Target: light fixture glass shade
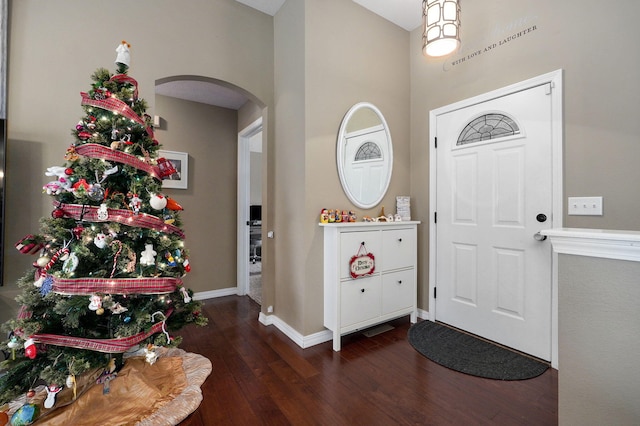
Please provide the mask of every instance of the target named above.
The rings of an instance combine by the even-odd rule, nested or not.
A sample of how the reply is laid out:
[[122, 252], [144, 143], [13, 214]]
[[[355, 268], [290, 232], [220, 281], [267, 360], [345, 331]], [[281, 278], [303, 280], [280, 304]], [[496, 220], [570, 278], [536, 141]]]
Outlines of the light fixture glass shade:
[[428, 56], [438, 57], [450, 54], [458, 48], [460, 43], [459, 31], [460, 23], [460, 9], [459, 0], [423, 0], [423, 53]]

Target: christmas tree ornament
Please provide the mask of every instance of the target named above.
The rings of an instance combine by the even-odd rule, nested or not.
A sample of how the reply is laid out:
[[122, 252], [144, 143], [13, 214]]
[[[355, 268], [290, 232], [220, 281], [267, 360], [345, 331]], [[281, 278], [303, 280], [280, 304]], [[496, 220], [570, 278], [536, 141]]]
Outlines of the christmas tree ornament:
[[83, 130], [78, 132], [78, 138], [84, 141], [88, 140], [92, 135], [90, 132]]
[[64, 158], [68, 161], [73, 162], [77, 161], [79, 159], [79, 155], [75, 152], [75, 148], [74, 146], [70, 146], [66, 151]]
[[26, 394], [26, 397], [30, 399], [34, 397], [36, 394], [35, 390], [32, 388], [30, 388]]
[[48, 264], [51, 259], [49, 257], [45, 256], [41, 256], [36, 260], [35, 265], [36, 267], [43, 268]]
[[65, 214], [62, 208], [57, 208], [52, 211], [52, 217], [55, 218], [63, 218]]
[[78, 222], [77, 226], [72, 229], [72, 233], [76, 239], [81, 239], [82, 234], [85, 229], [83, 225], [79, 223]]
[[[63, 257], [67, 258], [69, 254], [69, 249], [65, 246], [57, 251], [56, 252], [46, 264], [42, 267], [44, 272], [48, 271], [57, 261], [59, 258]], [[41, 258], [37, 260], [40, 261]]]
[[97, 212], [97, 218], [104, 221], [108, 220], [109, 215], [107, 205], [104, 203], [102, 203], [99, 208]]
[[24, 345], [25, 353], [26, 356], [31, 359], [35, 359], [37, 354], [37, 352], [34, 340], [30, 338], [25, 341]]
[[53, 283], [54, 283], [53, 277], [47, 275], [41, 283], [40, 288], [40, 292], [43, 297], [50, 293], [53, 287]]
[[127, 264], [126, 263], [125, 271], [129, 273], [135, 271], [137, 260], [137, 254], [130, 250], [127, 256], [128, 260], [129, 260]]
[[16, 336], [12, 335], [8, 343], [7, 344], [8, 348], [11, 349], [12, 353], [11, 358], [13, 360], [15, 360], [15, 351], [20, 345]]
[[138, 194], [134, 194], [130, 197], [131, 199], [129, 206], [133, 211], [136, 214], [138, 214], [141, 207], [142, 201], [137, 195]]
[[38, 418], [40, 409], [36, 404], [28, 403], [22, 406], [15, 412], [11, 418], [11, 426], [26, 426], [31, 424]]
[[79, 264], [79, 259], [75, 253], [71, 253], [68, 258], [64, 261], [62, 269], [64, 273], [69, 274], [74, 272], [78, 266]]
[[73, 390], [73, 400], [77, 399], [77, 384], [76, 380], [75, 375], [71, 374], [67, 376], [65, 384], [66, 384], [67, 388], [69, 388]]
[[8, 406], [5, 408], [3, 408], [3, 411], [0, 411], [0, 425], [2, 425], [3, 426], [8, 424], [9, 422], [9, 418], [7, 412], [4, 410], [8, 410]]
[[73, 175], [74, 171], [71, 167], [67, 167], [69, 168], [65, 168], [65, 175], [69, 176]]
[[58, 386], [54, 384], [53, 385], [47, 386], [45, 389], [47, 393], [47, 396], [44, 402], [44, 408], [51, 409], [55, 404], [57, 394], [64, 388], [59, 386]]
[[104, 308], [101, 307], [95, 310], [96, 314], [100, 316], [104, 314]]
[[91, 185], [88, 189], [87, 194], [90, 199], [94, 201], [99, 201], [103, 199], [104, 199], [105, 192], [101, 185], [98, 183]]
[[156, 210], [162, 210], [167, 206], [168, 200], [167, 198], [160, 194], [152, 194], [149, 202], [152, 208]]
[[90, 188], [90, 186], [87, 181], [83, 178], [82, 178], [72, 185], [72, 188], [75, 196], [78, 197], [85, 195]]
[[104, 249], [107, 245], [106, 235], [103, 233], [98, 233], [94, 238], [94, 245], [100, 249]]
[[16, 249], [22, 253], [25, 254], [33, 255], [39, 252], [44, 246], [43, 237], [39, 236], [35, 236], [30, 234], [21, 239], [20, 241], [15, 244]]
[[158, 355], [156, 351], [155, 350], [156, 346], [150, 344], [144, 348], [145, 358], [146, 362], [152, 365], [157, 361]]
[[184, 303], [188, 303], [191, 302], [192, 298], [190, 297], [186, 288], [182, 287], [180, 287], [180, 292], [182, 293], [183, 297]]
[[140, 260], [140, 264], [146, 266], [151, 266], [155, 265], [155, 257], [157, 254], [153, 247], [153, 244], [145, 244], [145, 249], [141, 254]]
[[76, 130], [79, 132], [83, 130], [84, 128], [84, 123], [81, 119], [81, 122], [80, 120], [76, 126]]
[[174, 200], [171, 198], [167, 197], [167, 204], [166, 206], [169, 210], [178, 211], [184, 210], [183, 207]]
[[114, 275], [116, 270], [118, 257], [119, 257], [122, 251], [123, 247], [123, 246], [122, 242], [118, 240], [114, 240], [111, 244], [116, 244], [118, 245], [118, 249], [115, 254], [114, 257], [112, 270], [110, 276], [111, 279]]
[[112, 312], [112, 313], [117, 315], [126, 312], [128, 309], [120, 304], [121, 303], [117, 302], [111, 306], [110, 309]]
[[90, 296], [90, 302], [89, 307], [88, 305], [89, 310], [96, 311], [102, 307], [102, 300], [100, 296], [95, 294]]

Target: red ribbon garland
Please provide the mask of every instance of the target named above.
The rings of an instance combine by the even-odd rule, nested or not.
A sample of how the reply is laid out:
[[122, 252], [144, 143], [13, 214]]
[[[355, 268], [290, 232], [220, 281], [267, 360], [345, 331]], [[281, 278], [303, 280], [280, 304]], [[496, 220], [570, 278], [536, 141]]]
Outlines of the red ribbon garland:
[[172, 314], [172, 309], [165, 314], [165, 320], [154, 324], [149, 331], [140, 333], [129, 337], [110, 339], [92, 339], [75, 337], [63, 335], [45, 334], [36, 334], [30, 337], [37, 343], [77, 348], [106, 353], [123, 353], [143, 341], [150, 336], [163, 330], [164, 321]]
[[118, 150], [114, 150], [108, 147], [98, 144], [88, 143], [75, 147], [75, 152], [81, 155], [92, 158], [104, 159], [109, 161], [113, 161], [128, 165], [140, 170], [144, 171], [160, 181], [162, 181], [160, 170], [157, 166], [151, 165], [139, 159], [135, 156]]
[[76, 220], [86, 220], [90, 222], [115, 222], [126, 225], [151, 229], [161, 232], [175, 234], [184, 240], [185, 234], [181, 229], [173, 225], [165, 223], [163, 220], [155, 216], [144, 213], [136, 214], [131, 211], [123, 209], [108, 209], [108, 219], [104, 220], [98, 218], [98, 213], [99, 207], [73, 204], [63, 204], [55, 200], [53, 204], [57, 209], [62, 210], [64, 217], [72, 218]]
[[109, 97], [105, 99], [92, 99], [87, 92], [81, 92], [82, 102], [81, 100], [81, 105], [88, 105], [107, 110], [118, 114], [130, 119], [135, 122], [145, 127], [147, 133], [153, 140], [154, 136], [154, 133], [152, 128], [146, 125], [146, 122], [131, 109], [125, 102], [113, 97]]
[[129, 76], [125, 74], [116, 74], [111, 77], [110, 80], [111, 81], [131, 83], [134, 87], [134, 100], [138, 100], [138, 84], [136, 80]]
[[182, 285], [182, 280], [176, 277], [138, 278], [87, 278], [67, 279], [50, 276], [53, 280], [51, 291], [63, 295], [91, 295], [96, 293], [128, 295], [133, 294], [143, 294], [147, 295], [166, 294], [174, 292], [178, 287]]

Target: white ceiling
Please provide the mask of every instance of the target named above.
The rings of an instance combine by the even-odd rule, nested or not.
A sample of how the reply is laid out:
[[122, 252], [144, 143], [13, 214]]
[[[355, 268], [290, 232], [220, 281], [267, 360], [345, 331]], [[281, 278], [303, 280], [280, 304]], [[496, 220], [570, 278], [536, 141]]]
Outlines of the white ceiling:
[[[237, 110], [246, 102], [247, 98], [231, 89], [213, 83], [201, 81], [184, 81], [167, 82], [156, 86], [156, 94], [233, 109]], [[351, 0], [406, 30], [410, 32], [422, 24], [422, 0]], [[235, 0], [269, 15], [274, 16], [286, 0]]]

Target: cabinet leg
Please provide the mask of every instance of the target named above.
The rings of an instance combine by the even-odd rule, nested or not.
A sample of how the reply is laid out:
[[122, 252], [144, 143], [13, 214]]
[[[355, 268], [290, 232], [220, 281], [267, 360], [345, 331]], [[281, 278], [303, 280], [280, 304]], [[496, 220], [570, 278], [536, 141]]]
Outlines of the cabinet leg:
[[339, 332], [334, 332], [333, 337], [333, 350], [337, 352], [341, 350], [341, 337]]
[[410, 315], [410, 322], [412, 323], [416, 323], [417, 321], [417, 312], [415, 309]]

